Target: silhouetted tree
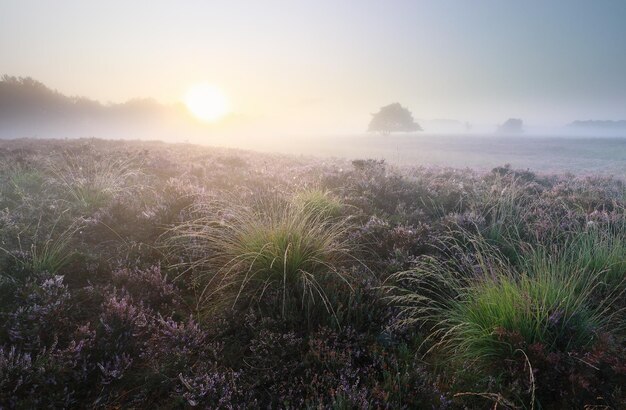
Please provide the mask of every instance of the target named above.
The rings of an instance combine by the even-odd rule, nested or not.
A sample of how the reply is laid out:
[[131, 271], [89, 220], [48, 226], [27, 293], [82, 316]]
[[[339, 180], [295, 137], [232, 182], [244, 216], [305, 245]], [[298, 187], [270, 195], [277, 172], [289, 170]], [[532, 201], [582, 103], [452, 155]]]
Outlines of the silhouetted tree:
[[511, 118], [499, 126], [497, 132], [507, 134], [518, 134], [523, 132], [523, 122], [521, 119]]
[[403, 107], [398, 103], [394, 103], [381, 108], [378, 113], [373, 114], [367, 131], [379, 132], [386, 135], [392, 132], [403, 132], [422, 131], [421, 126], [415, 122], [411, 113], [407, 108]]
[[151, 99], [136, 99], [116, 104], [103, 104], [98, 101], [78, 96], [67, 96], [31, 78], [0, 75], [0, 138], [13, 138], [38, 136], [61, 137], [72, 137], [98, 134], [109, 137], [120, 137], [144, 135], [151, 137], [159, 132], [171, 133], [173, 129], [184, 130], [190, 124], [185, 110], [181, 110], [174, 106], [163, 105]]

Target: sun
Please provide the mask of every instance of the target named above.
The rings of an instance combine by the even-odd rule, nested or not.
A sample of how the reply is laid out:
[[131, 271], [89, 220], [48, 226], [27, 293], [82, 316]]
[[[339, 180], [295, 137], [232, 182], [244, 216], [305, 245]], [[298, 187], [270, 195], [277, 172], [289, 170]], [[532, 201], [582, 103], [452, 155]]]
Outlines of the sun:
[[204, 83], [191, 86], [185, 95], [184, 100], [186, 107], [194, 116], [203, 121], [210, 122], [214, 122], [223, 117], [231, 111], [230, 102], [224, 93], [216, 86]]

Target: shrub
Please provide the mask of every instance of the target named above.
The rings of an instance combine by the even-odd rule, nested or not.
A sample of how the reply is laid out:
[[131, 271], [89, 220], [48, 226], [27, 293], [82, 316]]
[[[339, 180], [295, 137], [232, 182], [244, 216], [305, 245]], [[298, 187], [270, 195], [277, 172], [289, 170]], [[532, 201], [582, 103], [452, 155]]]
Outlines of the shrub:
[[69, 302], [70, 294], [62, 276], [49, 276], [27, 281], [17, 289], [13, 298], [16, 306], [7, 314], [6, 327], [8, 339], [15, 343], [21, 343], [36, 348], [42, 343], [49, 343], [60, 334], [62, 339], [67, 336], [60, 331], [71, 323]]
[[148, 304], [154, 308], [164, 309], [170, 307], [174, 307], [180, 304], [179, 296], [177, 292], [177, 288], [168, 280], [166, 275], [162, 273], [159, 266], [153, 266], [146, 269], [134, 269], [124, 268], [118, 269], [112, 272], [112, 283], [116, 286], [122, 287], [134, 298]]

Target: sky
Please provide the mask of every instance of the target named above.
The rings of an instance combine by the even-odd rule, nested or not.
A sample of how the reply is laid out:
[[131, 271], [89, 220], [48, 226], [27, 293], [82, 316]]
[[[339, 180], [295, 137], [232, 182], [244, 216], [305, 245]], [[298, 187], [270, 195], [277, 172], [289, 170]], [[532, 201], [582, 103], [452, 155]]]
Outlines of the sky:
[[120, 102], [139, 97], [152, 97], [163, 103], [179, 102], [194, 83], [209, 83], [218, 86], [228, 97], [235, 115], [253, 124], [280, 132], [364, 132], [371, 114], [387, 103], [398, 102], [409, 108], [417, 119], [455, 119], [480, 124], [497, 124], [511, 117], [523, 118], [525, 123], [546, 126], [562, 125], [578, 119], [626, 119], [626, 0], [536, 0], [514, 1], [491, 0], [373, 1], [275, 1], [167, 1], [1, 0], [0, 5], [0, 74], [30, 76], [65, 94], [85, 96], [105, 102]]

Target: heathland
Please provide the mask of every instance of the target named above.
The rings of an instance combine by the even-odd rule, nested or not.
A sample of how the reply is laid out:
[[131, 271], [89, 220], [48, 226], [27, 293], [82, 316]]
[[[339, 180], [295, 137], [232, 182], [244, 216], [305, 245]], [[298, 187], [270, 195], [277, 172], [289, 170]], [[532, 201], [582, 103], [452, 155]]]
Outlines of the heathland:
[[621, 408], [626, 404], [626, 352], [624, 334], [626, 251], [626, 184], [622, 174], [573, 175], [518, 169], [504, 164], [485, 170], [432, 167], [395, 167], [379, 160], [310, 158], [180, 144], [94, 140], [0, 140], [0, 407], [209, 408]]

